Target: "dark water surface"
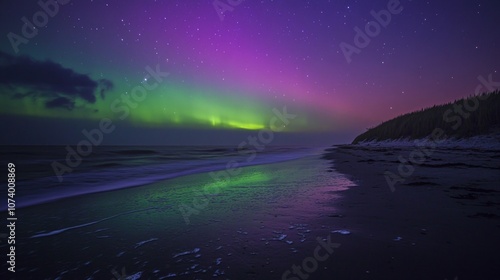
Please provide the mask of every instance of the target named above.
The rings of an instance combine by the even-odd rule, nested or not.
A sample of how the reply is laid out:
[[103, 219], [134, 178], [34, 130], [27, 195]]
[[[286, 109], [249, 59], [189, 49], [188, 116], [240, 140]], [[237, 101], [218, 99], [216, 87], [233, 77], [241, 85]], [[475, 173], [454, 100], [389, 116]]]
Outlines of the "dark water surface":
[[[18, 199], [17, 207], [32, 205], [62, 198], [91, 193], [144, 185], [166, 179], [196, 173], [225, 169], [228, 162], [233, 161], [242, 166], [279, 162], [303, 157], [315, 152], [318, 148], [292, 147], [267, 147], [261, 151], [251, 150], [238, 150], [233, 147], [211, 146], [169, 146], [163, 147], [141, 146], [104, 146], [94, 147], [89, 155], [83, 156], [73, 153], [75, 147], [68, 149], [63, 146], [0, 146], [0, 166], [6, 166], [9, 161], [16, 165], [16, 178], [19, 185], [16, 194]], [[2, 210], [6, 209], [6, 202], [2, 200], [0, 204]]]

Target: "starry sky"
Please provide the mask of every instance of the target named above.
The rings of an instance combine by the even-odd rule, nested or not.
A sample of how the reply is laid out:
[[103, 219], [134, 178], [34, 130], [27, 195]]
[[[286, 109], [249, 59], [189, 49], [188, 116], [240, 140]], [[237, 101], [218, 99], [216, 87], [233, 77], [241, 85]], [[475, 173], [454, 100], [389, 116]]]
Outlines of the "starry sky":
[[0, 9], [0, 98], [1, 144], [74, 144], [83, 138], [82, 130], [98, 129], [102, 120], [110, 121], [115, 129], [104, 137], [104, 144], [144, 144], [163, 145], [200, 144], [221, 145], [236, 144], [264, 129], [274, 129], [271, 120], [284, 110], [295, 118], [278, 123], [273, 144], [301, 144], [320, 145], [349, 142], [366, 129], [398, 115], [473, 94], [480, 75], [499, 80], [500, 18], [498, 1], [451, 1], [381, 0], [369, 1], [319, 0], [315, 1], [163, 0], [59, 0], [43, 0], [44, 8], [35, 0], [1, 1]]

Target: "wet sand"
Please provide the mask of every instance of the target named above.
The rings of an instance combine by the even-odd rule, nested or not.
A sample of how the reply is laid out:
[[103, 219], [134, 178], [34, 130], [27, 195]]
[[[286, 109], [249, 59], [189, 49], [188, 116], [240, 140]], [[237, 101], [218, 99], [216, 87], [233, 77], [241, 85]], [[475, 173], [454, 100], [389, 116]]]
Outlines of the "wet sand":
[[[371, 148], [356, 146], [342, 146], [326, 153], [292, 161], [241, 168], [241, 172], [226, 182], [216, 181], [206, 173], [191, 175], [134, 188], [91, 194], [19, 209], [17, 273], [17, 279], [329, 279], [498, 279], [499, 271], [500, 231], [499, 152], [438, 150], [391, 192], [383, 175], [386, 170], [397, 172], [398, 155], [410, 152], [404, 148]], [[194, 211], [187, 223], [180, 209], [181, 204]], [[213, 191], [202, 194], [206, 186]]]
[[[342, 174], [326, 172], [330, 163], [320, 158], [321, 153], [298, 160], [240, 168], [240, 174], [231, 177], [229, 181], [215, 181], [207, 173], [185, 176], [139, 187], [85, 195], [18, 209], [19, 218], [16, 272], [17, 279], [235, 279], [281, 279], [283, 274], [297, 263], [312, 255], [318, 244], [317, 238], [328, 240], [329, 233], [338, 228], [325, 216], [335, 212], [335, 201], [339, 199], [338, 193], [354, 185]], [[322, 263], [311, 275], [311, 279], [316, 279], [331, 269]], [[180, 206], [192, 212], [187, 223]], [[334, 235], [334, 241], [343, 237], [340, 233]], [[209, 191], [204, 193], [206, 186]]]
[[324, 157], [332, 161], [332, 168], [346, 175], [358, 185], [342, 192], [338, 213], [331, 218], [337, 224], [352, 231], [345, 239], [329, 264], [333, 279], [500, 279], [500, 259], [498, 255], [500, 248], [500, 150], [437, 149], [415, 168], [411, 176], [403, 176], [404, 181], [390, 188], [384, 175], [388, 171], [400, 175], [398, 155], [408, 159], [414, 148], [365, 147], [354, 145], [346, 145], [330, 149]]

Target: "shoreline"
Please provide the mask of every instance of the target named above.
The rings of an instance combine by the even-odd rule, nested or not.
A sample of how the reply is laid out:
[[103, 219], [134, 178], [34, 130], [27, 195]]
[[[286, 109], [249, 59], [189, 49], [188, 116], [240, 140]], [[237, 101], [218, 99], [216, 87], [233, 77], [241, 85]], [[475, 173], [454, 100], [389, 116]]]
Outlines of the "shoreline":
[[[162, 182], [168, 180], [206, 173], [222, 173], [230, 169], [240, 169], [247, 167], [281, 163], [296, 160], [321, 153], [322, 148], [312, 147], [305, 150], [295, 151], [292, 153], [281, 153], [272, 154], [256, 152], [243, 155], [238, 158], [227, 158], [212, 164], [208, 163], [201, 163], [188, 169], [169, 171], [164, 174], [160, 173], [156, 173], [149, 176], [137, 177], [130, 179], [124, 179], [120, 181], [112, 181], [103, 183], [101, 186], [70, 186], [62, 184], [55, 189], [44, 190], [44, 193], [32, 193], [24, 196], [18, 195], [17, 198], [18, 202], [17, 209], [23, 209], [31, 207], [36, 207], [45, 204], [55, 203], [59, 201], [87, 195], [124, 190], [124, 189], [137, 188]], [[67, 174], [65, 178], [66, 182], [88, 180], [88, 178], [81, 177], [81, 173], [76, 172]], [[40, 184], [46, 184], [55, 182], [54, 176], [45, 176], [37, 179], [45, 180], [38, 183]], [[7, 212], [7, 206], [3, 201], [0, 205], [0, 213]], [[153, 164], [147, 167], [157, 168]], [[117, 172], [114, 170], [104, 170], [110, 172]], [[90, 178], [96, 174], [89, 174]], [[97, 174], [103, 170], [97, 170]], [[19, 181], [20, 185], [25, 181]], [[53, 192], [48, 196], [49, 191]], [[132, 167], [138, 169], [142, 167]], [[98, 177], [94, 180], [102, 179]], [[227, 165], [232, 164], [230, 168]]]
[[[99, 277], [110, 277], [112, 269], [126, 267], [128, 275], [141, 274], [146, 279], [176, 274], [175, 279], [191, 279], [196, 275], [204, 279], [222, 275], [230, 279], [278, 279], [293, 265], [299, 265], [313, 254], [318, 238], [340, 244], [326, 261], [320, 263], [308, 279], [456, 279], [491, 279], [500, 273], [495, 256], [500, 248], [500, 192], [497, 188], [500, 176], [495, 168], [486, 168], [466, 173], [464, 166], [454, 164], [460, 161], [467, 165], [497, 166], [496, 155], [478, 151], [439, 149], [424, 166], [420, 166], [404, 185], [398, 185], [392, 193], [382, 174], [397, 167], [397, 155], [410, 153], [407, 148], [368, 147], [346, 144], [316, 155], [280, 163], [244, 167], [241, 174], [231, 178], [230, 184], [220, 184], [220, 192], [209, 196], [209, 204], [203, 205], [202, 187], [213, 185], [212, 178], [205, 172], [146, 185], [142, 188], [128, 188], [117, 191], [90, 194], [20, 209], [24, 225], [18, 232], [21, 247], [32, 248], [30, 252], [19, 252], [26, 259], [19, 264], [22, 275], [34, 269], [46, 277], [85, 275]], [[51, 264], [65, 259], [67, 250], [82, 250], [82, 255], [75, 255], [61, 268]], [[186, 224], [179, 205], [186, 205], [197, 211]], [[41, 255], [49, 249], [52, 253], [43, 264], [39, 262]]]
[[[51, 203], [20, 209], [19, 214], [22, 224], [17, 232], [20, 248], [31, 248], [18, 253], [24, 258], [16, 267], [21, 275], [31, 275], [34, 271], [43, 278], [75, 279], [83, 276], [98, 279], [110, 279], [112, 269], [126, 268], [127, 275], [142, 275], [142, 279], [158, 279], [176, 274], [176, 279], [210, 278], [223, 275], [230, 279], [280, 279], [283, 273], [295, 263], [309, 256], [318, 243], [317, 237], [327, 237], [332, 229], [330, 224], [319, 223], [323, 214], [332, 212], [331, 200], [338, 199], [338, 191], [346, 189], [353, 184], [339, 174], [338, 178], [332, 178], [332, 174], [324, 171], [329, 166], [318, 154], [296, 160], [266, 165], [248, 166], [228, 184], [220, 184], [218, 193], [209, 194], [207, 204], [201, 190], [207, 186], [213, 186], [211, 177], [205, 173], [176, 178], [138, 188], [131, 188], [113, 192], [98, 193], [61, 200]], [[186, 206], [190, 215], [188, 224], [180, 210], [180, 206]], [[324, 275], [319, 270], [311, 279]], [[68, 256], [66, 252], [79, 252], [79, 254]]]
[[[341, 279], [352, 277], [356, 279], [456, 279], [493, 279], [499, 275], [500, 269], [496, 256], [500, 248], [500, 190], [497, 185], [500, 180], [499, 168], [490, 168], [497, 166], [499, 153], [494, 154], [464, 149], [439, 149], [427, 159], [427, 165], [415, 166], [415, 172], [410, 176], [392, 192], [384, 176], [385, 171], [396, 171], [399, 163], [398, 156], [408, 154], [413, 150], [408, 147], [375, 147], [356, 145], [345, 145], [326, 150], [323, 158], [331, 161], [332, 167], [359, 185], [344, 191], [339, 205], [341, 218], [334, 218], [336, 223], [353, 232], [351, 238], [343, 242], [343, 247], [339, 248], [340, 260], [331, 264], [334, 275]], [[482, 164], [483, 168], [467, 169], [467, 165], [471, 163]], [[355, 253], [348, 250], [349, 246], [353, 246]]]

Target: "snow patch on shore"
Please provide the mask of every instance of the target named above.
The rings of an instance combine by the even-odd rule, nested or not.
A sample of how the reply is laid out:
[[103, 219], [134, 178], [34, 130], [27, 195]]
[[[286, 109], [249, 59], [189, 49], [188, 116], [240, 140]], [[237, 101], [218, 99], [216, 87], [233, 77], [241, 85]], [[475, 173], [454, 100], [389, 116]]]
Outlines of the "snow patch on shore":
[[497, 134], [481, 135], [468, 138], [456, 139], [458, 138], [449, 138], [441, 142], [437, 142], [429, 137], [421, 139], [410, 139], [406, 138], [402, 139], [377, 141], [375, 140], [369, 141], [363, 141], [355, 145], [371, 147], [402, 147], [425, 146], [435, 146], [438, 148], [451, 148], [470, 149], [493, 150], [500, 150], [500, 133]]

